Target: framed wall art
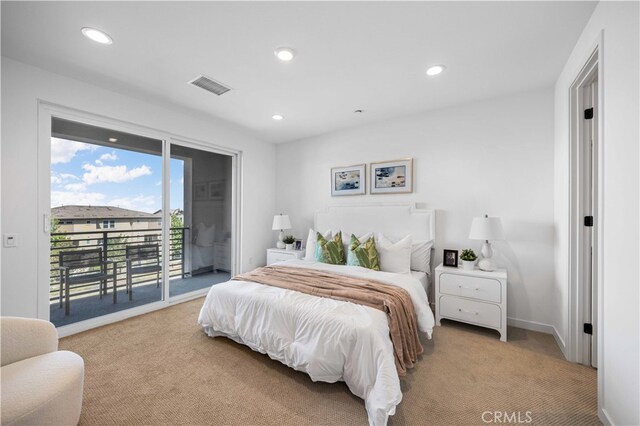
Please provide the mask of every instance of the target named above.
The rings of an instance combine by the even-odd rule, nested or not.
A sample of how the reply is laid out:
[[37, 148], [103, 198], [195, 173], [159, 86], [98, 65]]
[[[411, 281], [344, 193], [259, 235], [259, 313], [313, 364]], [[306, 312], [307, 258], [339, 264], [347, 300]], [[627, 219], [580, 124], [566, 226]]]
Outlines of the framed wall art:
[[376, 194], [413, 193], [413, 162], [412, 158], [406, 159], [384, 162], [370, 164], [370, 194]]
[[225, 182], [224, 178], [219, 180], [216, 180], [208, 182], [208, 200], [217, 201], [224, 200], [225, 194]]
[[194, 200], [199, 201], [203, 201], [207, 199], [207, 194], [208, 188], [207, 183], [203, 182], [202, 183], [198, 183], [194, 184], [194, 195], [193, 193]]
[[366, 190], [366, 165], [364, 164], [345, 167], [336, 167], [331, 169], [331, 196], [357, 195], [364, 195]]

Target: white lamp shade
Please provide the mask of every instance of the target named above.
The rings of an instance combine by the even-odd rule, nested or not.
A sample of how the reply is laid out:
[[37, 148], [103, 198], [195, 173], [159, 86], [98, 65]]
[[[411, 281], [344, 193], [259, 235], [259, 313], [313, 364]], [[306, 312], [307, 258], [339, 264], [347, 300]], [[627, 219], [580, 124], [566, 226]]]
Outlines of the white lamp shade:
[[494, 217], [477, 217], [473, 219], [469, 235], [469, 239], [480, 240], [504, 240], [504, 232], [500, 218]]
[[272, 229], [273, 230], [279, 230], [290, 229], [292, 228], [290, 220], [288, 215], [275, 215], [273, 220]]

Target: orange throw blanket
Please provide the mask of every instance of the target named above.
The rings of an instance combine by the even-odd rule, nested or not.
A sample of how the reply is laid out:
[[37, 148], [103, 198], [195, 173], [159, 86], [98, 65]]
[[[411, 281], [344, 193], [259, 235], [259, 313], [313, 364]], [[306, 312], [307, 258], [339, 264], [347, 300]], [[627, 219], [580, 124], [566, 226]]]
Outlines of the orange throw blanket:
[[325, 297], [359, 304], [381, 310], [387, 314], [391, 339], [394, 350], [396, 368], [400, 376], [405, 375], [407, 369], [412, 367], [423, 350], [419, 340], [416, 316], [413, 304], [408, 292], [401, 288], [373, 280], [351, 277], [313, 269], [281, 266], [266, 266], [247, 273], [235, 276], [233, 280], [248, 281], [296, 291], [320, 297]]

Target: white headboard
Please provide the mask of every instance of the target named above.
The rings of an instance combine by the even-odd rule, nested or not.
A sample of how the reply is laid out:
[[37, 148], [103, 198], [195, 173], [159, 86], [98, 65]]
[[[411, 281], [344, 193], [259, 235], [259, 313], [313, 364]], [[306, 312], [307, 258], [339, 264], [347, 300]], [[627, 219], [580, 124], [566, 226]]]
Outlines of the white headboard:
[[414, 240], [435, 240], [435, 212], [430, 209], [418, 209], [415, 204], [366, 204], [333, 206], [316, 213], [315, 218], [314, 229], [323, 232], [327, 230], [339, 230], [360, 235], [370, 232], [381, 232], [387, 236], [398, 238], [411, 234]]

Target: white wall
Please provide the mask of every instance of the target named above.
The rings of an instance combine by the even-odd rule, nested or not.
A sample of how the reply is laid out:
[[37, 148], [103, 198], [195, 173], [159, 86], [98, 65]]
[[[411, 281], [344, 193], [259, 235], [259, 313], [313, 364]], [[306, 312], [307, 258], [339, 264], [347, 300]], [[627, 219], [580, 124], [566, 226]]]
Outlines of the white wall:
[[[304, 238], [313, 224], [314, 212], [329, 205], [379, 202], [410, 201], [424, 203], [437, 210], [436, 262], [441, 262], [443, 248], [461, 249], [471, 247], [479, 251], [482, 242], [467, 239], [472, 217], [485, 214], [502, 217], [507, 235], [507, 241], [494, 243], [497, 260], [509, 270], [508, 316], [525, 321], [544, 324], [541, 329], [551, 333], [552, 315], [549, 299], [553, 276], [553, 91], [549, 89], [386, 121], [277, 146], [277, 211], [289, 214], [297, 237]], [[414, 157], [414, 193], [407, 195], [373, 195], [330, 198], [330, 168], [379, 161], [398, 159], [404, 157]], [[532, 327], [537, 324], [518, 324]]]
[[603, 150], [604, 168], [603, 221], [604, 267], [602, 327], [604, 335], [602, 356], [599, 360], [599, 407], [604, 421], [622, 425], [640, 424], [639, 364], [640, 360], [639, 296], [638, 285], [640, 280], [637, 257], [639, 249], [639, 121], [639, 4], [635, 2], [599, 2], [555, 85], [555, 187], [555, 220], [558, 232], [557, 267], [553, 298], [559, 302], [556, 310], [563, 335], [567, 334], [568, 296], [568, 248], [569, 116], [569, 88], [590, 54], [600, 32], [604, 31], [603, 62], [600, 66], [603, 79]]
[[2, 315], [37, 317], [36, 240], [42, 221], [37, 212], [37, 157], [38, 99], [101, 115], [243, 151], [243, 242], [242, 270], [265, 262], [265, 251], [272, 241], [271, 218], [265, 211], [271, 212], [275, 209], [274, 188], [275, 149], [273, 145], [256, 139], [229, 123], [183, 109], [144, 101], [106, 90], [2, 57], [2, 164], [2, 233], [19, 233], [19, 247], [2, 250]]

